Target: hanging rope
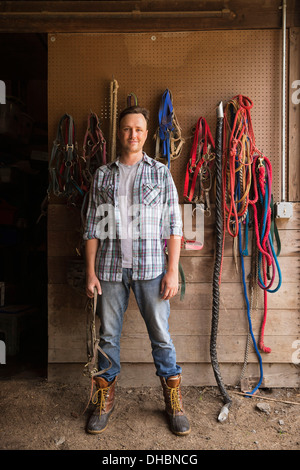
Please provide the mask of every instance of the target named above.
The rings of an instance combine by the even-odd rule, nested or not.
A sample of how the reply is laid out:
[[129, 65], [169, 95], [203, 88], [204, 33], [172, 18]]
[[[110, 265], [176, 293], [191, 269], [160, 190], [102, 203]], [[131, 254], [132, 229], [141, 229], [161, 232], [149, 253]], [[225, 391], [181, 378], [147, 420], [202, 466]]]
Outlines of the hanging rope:
[[[272, 350], [264, 345], [264, 334], [267, 316], [267, 293], [274, 293], [278, 291], [281, 286], [282, 281], [282, 277], [280, 268], [273, 244], [271, 233], [271, 196], [272, 170], [270, 160], [261, 153], [254, 158], [253, 167], [253, 174], [255, 195], [255, 199], [252, 203], [254, 211], [254, 221], [257, 247], [258, 249], [258, 286], [263, 289], [264, 297], [264, 313], [259, 342], [259, 346], [262, 351], [269, 354]], [[278, 282], [275, 288], [271, 289], [275, 279], [276, 271], [278, 274]], [[271, 270], [270, 279], [268, 284], [268, 276], [267, 272]], [[259, 222], [258, 218], [258, 214], [261, 214]]]
[[158, 117], [159, 117], [159, 126], [154, 136], [156, 143], [155, 159], [167, 163], [169, 169], [170, 168], [171, 162], [179, 157], [183, 148], [184, 140], [181, 135], [181, 129], [174, 111], [172, 100], [172, 95], [170, 90], [166, 89], [162, 97], [160, 105]]
[[[249, 202], [249, 195], [251, 184], [251, 166], [253, 158], [253, 153], [255, 146], [255, 142], [250, 111], [253, 105], [252, 101], [248, 98], [241, 95], [238, 95], [228, 102], [225, 108], [224, 114], [223, 153], [223, 206], [227, 232], [233, 237], [238, 237], [239, 221], [243, 221], [247, 214]], [[242, 183], [240, 190], [240, 197], [236, 200], [235, 194], [237, 183], [240, 179]]]
[[220, 112], [218, 108], [217, 126], [216, 131], [215, 162], [216, 194], [215, 203], [215, 228], [216, 238], [215, 259], [213, 279], [213, 293], [212, 316], [211, 330], [210, 347], [211, 362], [216, 380], [224, 401], [224, 405], [219, 416], [219, 421], [223, 421], [227, 418], [228, 412], [232, 402], [227, 392], [223, 382], [218, 361], [217, 352], [217, 339], [219, 315], [219, 300], [220, 296], [219, 289], [220, 276], [222, 256], [223, 232], [222, 207], [222, 141], [223, 119], [223, 107]]
[[109, 158], [110, 156], [110, 161], [114, 161], [116, 158], [116, 142], [117, 120], [117, 98], [118, 90], [119, 86], [117, 80], [113, 79], [110, 85], [110, 124], [109, 137], [110, 151]]
[[[106, 372], [112, 367], [112, 363], [110, 359], [107, 355], [99, 345], [100, 340], [97, 336], [96, 331], [96, 319], [97, 301], [98, 293], [96, 288], [94, 288], [94, 295], [92, 299], [88, 299], [86, 306], [86, 311], [87, 315], [86, 320], [86, 336], [87, 354], [88, 362], [85, 364], [83, 374], [91, 378], [91, 383], [90, 396], [87, 404], [83, 412], [83, 415], [88, 407], [90, 403], [92, 395], [95, 382], [93, 378], [100, 376]], [[98, 361], [99, 354], [103, 355], [108, 363], [107, 367], [101, 370], [98, 369]]]
[[[264, 316], [261, 327], [260, 336], [258, 343], [260, 350], [268, 354], [272, 350], [264, 345], [264, 333], [267, 315], [267, 292], [276, 292], [281, 286], [281, 273], [273, 245], [271, 233], [272, 221], [271, 198], [272, 170], [270, 162], [256, 147], [252, 124], [250, 111], [253, 105], [252, 101], [246, 97], [239, 95], [230, 100], [225, 109], [225, 123], [223, 135], [223, 169], [222, 173], [223, 213], [223, 230], [224, 234], [223, 243], [223, 248], [226, 230], [234, 241], [238, 237], [238, 245], [241, 262], [243, 289], [247, 310], [249, 331], [260, 366], [260, 378], [258, 384], [249, 394], [253, 394], [258, 389], [262, 382], [263, 376], [262, 359], [253, 333], [251, 319], [251, 307], [248, 297], [244, 261], [244, 256], [248, 255], [247, 249], [248, 237], [249, 210], [251, 206], [253, 210], [254, 235], [256, 246], [251, 255], [257, 259], [257, 285], [264, 290]], [[245, 227], [246, 245], [245, 249], [242, 248], [242, 227]], [[270, 289], [274, 281], [277, 268], [279, 279], [276, 289]], [[253, 283], [250, 287], [253, 296]], [[243, 373], [246, 364], [244, 363]]]
[[247, 316], [249, 328], [249, 332], [251, 336], [255, 351], [259, 361], [260, 377], [258, 382], [251, 392], [248, 392], [249, 395], [253, 395], [261, 385], [263, 378], [263, 372], [262, 359], [259, 351], [257, 346], [253, 331], [252, 324], [250, 305], [247, 292], [246, 277], [245, 273], [244, 258], [242, 246], [241, 221], [240, 224], [238, 237], [239, 243], [239, 248], [241, 261], [242, 273], [242, 278], [244, 295], [246, 303], [247, 311]]
[[[238, 95], [228, 102], [225, 109], [224, 117], [225, 123], [223, 135], [223, 179], [222, 183], [223, 187], [222, 191], [223, 197], [224, 236], [223, 243], [224, 245], [225, 231], [227, 231], [234, 241], [234, 246], [238, 246], [242, 272], [243, 291], [246, 304], [249, 331], [259, 363], [260, 371], [260, 378], [258, 384], [249, 394], [253, 394], [258, 389], [262, 382], [263, 377], [262, 360], [253, 333], [250, 306], [247, 290], [244, 262], [245, 251], [242, 247], [242, 223], [247, 222], [249, 204], [256, 202], [257, 198], [256, 192], [254, 201], [250, 201], [250, 191], [252, 183], [252, 171], [253, 155], [255, 147], [255, 142], [250, 111], [253, 105], [252, 101], [248, 98], [241, 95]], [[237, 238], [238, 244], [235, 242]]]

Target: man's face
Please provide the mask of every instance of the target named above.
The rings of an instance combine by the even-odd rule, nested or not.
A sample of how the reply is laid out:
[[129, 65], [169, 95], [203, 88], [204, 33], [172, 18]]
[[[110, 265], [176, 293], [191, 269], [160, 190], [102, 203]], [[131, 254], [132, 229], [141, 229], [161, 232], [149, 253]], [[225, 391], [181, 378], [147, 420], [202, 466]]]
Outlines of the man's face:
[[142, 114], [126, 114], [120, 123], [120, 126], [118, 132], [118, 136], [123, 150], [130, 153], [138, 153], [142, 150], [148, 134], [147, 126], [147, 122]]

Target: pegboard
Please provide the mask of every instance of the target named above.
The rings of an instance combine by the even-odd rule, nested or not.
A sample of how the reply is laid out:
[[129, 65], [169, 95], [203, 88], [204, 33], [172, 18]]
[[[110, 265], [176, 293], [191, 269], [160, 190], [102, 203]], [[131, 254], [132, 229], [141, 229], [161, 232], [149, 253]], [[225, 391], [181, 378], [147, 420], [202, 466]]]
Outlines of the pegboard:
[[182, 202], [185, 171], [192, 143], [191, 130], [201, 115], [205, 117], [214, 136], [216, 124], [216, 106], [222, 100], [224, 105], [234, 96], [240, 94], [248, 96], [254, 103], [251, 113], [257, 147], [271, 160], [273, 171], [273, 192], [275, 201], [280, 201], [281, 187], [280, 140], [281, 128], [281, 30], [249, 30], [245, 31], [210, 31], [163, 33], [48, 34], [48, 83], [49, 143], [54, 139], [59, 118], [65, 113], [72, 114], [76, 127], [76, 137], [80, 154], [88, 115], [91, 110], [99, 115], [105, 137], [109, 138], [110, 98], [110, 83], [114, 78], [118, 83], [118, 112], [126, 106], [127, 95], [132, 92], [138, 97], [138, 104], [148, 108], [151, 115], [148, 138], [145, 149], [149, 156], [154, 156], [155, 144], [153, 137], [158, 125], [158, 111], [161, 97], [166, 88], [171, 89], [174, 108], [185, 142], [181, 156], [171, 164], [171, 170]]

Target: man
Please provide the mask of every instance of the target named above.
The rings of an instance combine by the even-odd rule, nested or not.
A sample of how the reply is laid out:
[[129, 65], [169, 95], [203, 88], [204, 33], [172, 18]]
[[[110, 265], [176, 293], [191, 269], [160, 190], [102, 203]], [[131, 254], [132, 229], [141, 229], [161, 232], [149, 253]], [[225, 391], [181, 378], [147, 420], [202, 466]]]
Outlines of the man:
[[[90, 195], [84, 239], [86, 240], [86, 292], [89, 297], [93, 297], [94, 287], [98, 291], [100, 324], [100, 346], [111, 361], [111, 367], [102, 375], [94, 378], [97, 389], [96, 394], [96, 408], [89, 420], [87, 427], [88, 433], [100, 433], [105, 429], [114, 406], [114, 396], [117, 377], [120, 372], [120, 339], [124, 314], [128, 305], [130, 288], [132, 288], [139, 308], [145, 322], [151, 343], [152, 353], [157, 374], [161, 379], [171, 430], [178, 435], [184, 435], [190, 433], [190, 426], [183, 409], [180, 387], [181, 377], [181, 367], [176, 364], [176, 352], [169, 333], [168, 320], [170, 310], [169, 301], [178, 291], [178, 267], [182, 229], [182, 223], [178, 203], [177, 191], [170, 173], [165, 165], [150, 158], [143, 150], [148, 132], [147, 128], [149, 113], [146, 109], [134, 106], [127, 108], [120, 114], [119, 120], [118, 137], [121, 145], [120, 157], [115, 161], [98, 168], [95, 173]], [[99, 354], [99, 371], [107, 368], [107, 359]], [[167, 269], [165, 269], [165, 242], [167, 243], [168, 257]]]

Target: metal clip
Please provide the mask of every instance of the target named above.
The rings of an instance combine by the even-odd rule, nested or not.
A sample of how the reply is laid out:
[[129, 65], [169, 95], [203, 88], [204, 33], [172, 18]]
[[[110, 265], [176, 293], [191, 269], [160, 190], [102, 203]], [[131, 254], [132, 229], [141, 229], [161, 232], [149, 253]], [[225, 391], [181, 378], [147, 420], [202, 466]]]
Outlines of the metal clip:
[[258, 167], [261, 167], [265, 165], [263, 165], [264, 157], [262, 156], [260, 157], [259, 158], [259, 163]]

